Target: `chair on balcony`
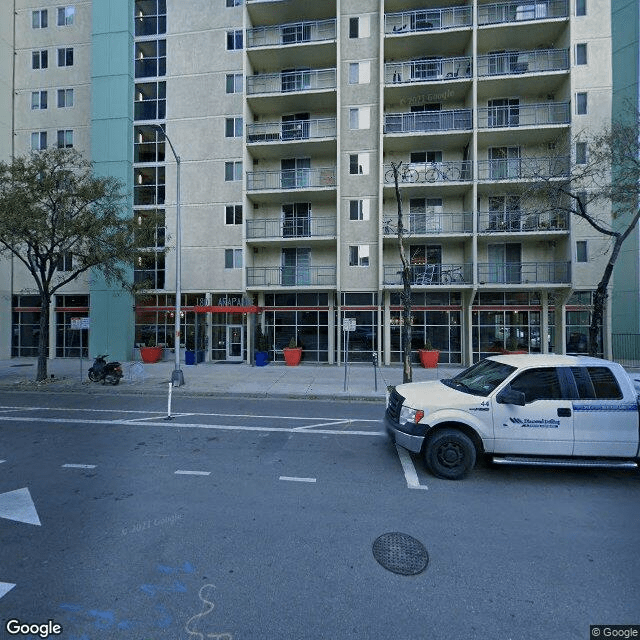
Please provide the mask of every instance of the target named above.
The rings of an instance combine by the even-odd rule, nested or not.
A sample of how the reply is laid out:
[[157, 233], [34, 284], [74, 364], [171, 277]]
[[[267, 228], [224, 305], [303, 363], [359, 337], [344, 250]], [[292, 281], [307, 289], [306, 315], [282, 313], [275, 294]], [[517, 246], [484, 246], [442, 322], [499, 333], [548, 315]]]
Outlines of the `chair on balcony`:
[[433, 264], [429, 264], [431, 265], [426, 265], [424, 271], [416, 275], [415, 282], [416, 285], [426, 285], [433, 284], [437, 283], [437, 265]]

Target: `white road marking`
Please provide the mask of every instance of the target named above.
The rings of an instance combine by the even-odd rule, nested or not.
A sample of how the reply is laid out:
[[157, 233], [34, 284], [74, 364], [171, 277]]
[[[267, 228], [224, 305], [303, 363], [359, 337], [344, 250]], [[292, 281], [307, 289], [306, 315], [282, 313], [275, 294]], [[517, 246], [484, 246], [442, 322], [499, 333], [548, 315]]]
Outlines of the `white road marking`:
[[1, 598], [9, 592], [12, 588], [16, 586], [15, 584], [9, 583], [0, 582], [0, 598]]
[[41, 526], [40, 520], [36, 510], [28, 488], [23, 488], [0, 494], [0, 518]]
[[301, 431], [315, 428], [323, 426], [327, 426], [343, 424], [350, 424], [353, 422], [350, 420], [330, 420], [330, 421], [308, 425], [303, 426], [294, 428], [295, 431]]
[[211, 472], [200, 471], [184, 470], [176, 470], [173, 474], [180, 475], [192, 475], [205, 476], [209, 476]]
[[88, 464], [82, 464], [68, 463], [61, 466], [64, 468], [73, 468], [88, 469], [92, 469], [96, 468], [96, 465]]
[[300, 482], [312, 483], [316, 483], [316, 478], [293, 477], [284, 476], [281, 476], [280, 475], [279, 480], [285, 481]]
[[0, 460], [0, 464], [6, 462], [6, 460]]
[[404, 473], [408, 489], [417, 489], [428, 490], [428, 486], [420, 484], [415, 467], [408, 451], [396, 443], [396, 448]]

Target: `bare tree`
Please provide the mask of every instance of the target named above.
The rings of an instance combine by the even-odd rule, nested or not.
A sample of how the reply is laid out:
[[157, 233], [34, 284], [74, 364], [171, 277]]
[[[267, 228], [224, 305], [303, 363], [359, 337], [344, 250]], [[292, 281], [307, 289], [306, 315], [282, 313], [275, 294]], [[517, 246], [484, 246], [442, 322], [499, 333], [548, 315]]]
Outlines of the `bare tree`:
[[137, 289], [131, 282], [131, 269], [138, 247], [148, 247], [155, 230], [155, 220], [151, 217], [136, 222], [127, 211], [121, 183], [113, 177], [94, 176], [93, 166], [74, 150], [51, 149], [16, 158], [11, 163], [0, 163], [0, 254], [12, 254], [31, 274], [41, 301], [38, 346], [38, 362], [36, 380], [47, 378], [47, 356], [49, 336], [49, 309], [55, 292], [93, 268], [103, 273], [107, 282], [117, 282], [130, 291]]

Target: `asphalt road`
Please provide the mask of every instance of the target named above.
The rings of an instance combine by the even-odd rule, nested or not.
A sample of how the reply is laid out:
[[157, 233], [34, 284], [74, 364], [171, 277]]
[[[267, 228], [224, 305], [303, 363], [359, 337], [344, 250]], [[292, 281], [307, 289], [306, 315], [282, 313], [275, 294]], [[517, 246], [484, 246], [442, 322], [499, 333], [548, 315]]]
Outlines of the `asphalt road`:
[[[382, 432], [382, 406], [377, 404], [175, 397], [169, 421], [164, 398], [6, 393], [0, 402], [0, 638], [37, 638], [41, 635], [10, 635], [5, 624], [12, 618], [24, 624], [60, 624], [63, 640], [128, 639], [134, 640], [275, 639], [499, 639], [556, 640], [589, 638], [589, 624], [640, 624], [640, 475], [634, 472], [479, 467], [464, 482], [441, 481], [427, 474], [419, 458], [399, 453]], [[371, 554], [374, 541], [387, 532], [402, 532], [419, 540], [430, 554], [427, 568], [416, 576], [402, 576], [384, 569]]]

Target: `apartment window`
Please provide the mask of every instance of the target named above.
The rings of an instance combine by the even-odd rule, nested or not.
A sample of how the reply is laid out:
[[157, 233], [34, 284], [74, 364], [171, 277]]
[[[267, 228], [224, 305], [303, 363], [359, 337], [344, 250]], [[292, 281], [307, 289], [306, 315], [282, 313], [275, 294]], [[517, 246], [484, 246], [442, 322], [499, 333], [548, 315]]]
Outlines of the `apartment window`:
[[32, 28], [37, 29], [43, 28], [47, 28], [48, 24], [48, 11], [49, 10], [45, 9], [38, 10], [32, 11]]
[[587, 43], [580, 43], [576, 44], [575, 55], [575, 65], [587, 65]]
[[239, 74], [226, 74], [226, 94], [238, 93], [242, 93], [243, 89], [243, 75], [238, 73]]
[[38, 51], [32, 51], [32, 69], [46, 69], [48, 66], [48, 50], [42, 50]]
[[230, 8], [231, 7], [240, 6], [243, 4], [243, 0], [226, 0], [226, 7]]
[[66, 252], [59, 255], [56, 268], [58, 271], [62, 271], [69, 272], [73, 270], [73, 258], [71, 252]]
[[31, 135], [31, 148], [33, 151], [46, 149], [47, 145], [47, 135], [46, 131], [42, 131], [38, 132], [33, 132]]
[[157, 40], [142, 40], [135, 43], [135, 53], [134, 72], [136, 78], [153, 77], [166, 75], [166, 39], [159, 39]]
[[72, 107], [74, 103], [74, 89], [59, 89], [57, 92], [57, 108], [65, 108]]
[[369, 245], [353, 245], [349, 247], [349, 266], [369, 267]]
[[225, 208], [225, 225], [242, 225], [242, 205], [227, 205]]
[[243, 267], [242, 259], [242, 249], [225, 249], [225, 269], [238, 269]]
[[225, 118], [225, 137], [242, 137], [243, 129], [243, 117], [234, 117], [230, 118]]
[[587, 0], [576, 0], [576, 16], [585, 16], [586, 14], [586, 10]]
[[349, 200], [349, 219], [353, 221], [364, 221], [369, 220], [370, 214], [370, 204], [368, 199], [361, 199], [357, 200]]
[[47, 109], [47, 91], [36, 91], [31, 93], [31, 106], [32, 110], [41, 109]]
[[57, 50], [58, 62], [58, 67], [66, 67], [73, 66], [73, 48], [60, 48]]
[[367, 60], [366, 62], [349, 63], [349, 84], [368, 84], [370, 81], [370, 64]]
[[370, 107], [349, 108], [349, 117], [350, 129], [354, 130], [361, 129], [370, 129]]
[[583, 165], [587, 163], [587, 142], [576, 142], [575, 149], [575, 160], [576, 164]]
[[58, 7], [57, 12], [57, 26], [69, 26], [73, 24], [74, 20], [75, 11], [75, 7], [71, 6], [64, 7]]
[[73, 130], [57, 130], [57, 148], [73, 148]]
[[349, 38], [359, 38], [359, 17], [353, 17], [349, 19]]
[[243, 30], [234, 30], [232, 31], [227, 31], [226, 35], [227, 41], [227, 50], [241, 50], [243, 47]]
[[237, 181], [242, 179], [242, 161], [233, 161], [231, 162], [225, 162], [225, 181]]
[[351, 154], [349, 157], [349, 171], [351, 175], [369, 175], [369, 153], [361, 153], [359, 154]]
[[587, 92], [576, 93], [576, 115], [583, 115], [587, 114]]
[[584, 263], [588, 262], [587, 241], [581, 240], [576, 242], [576, 262], [580, 263]]

